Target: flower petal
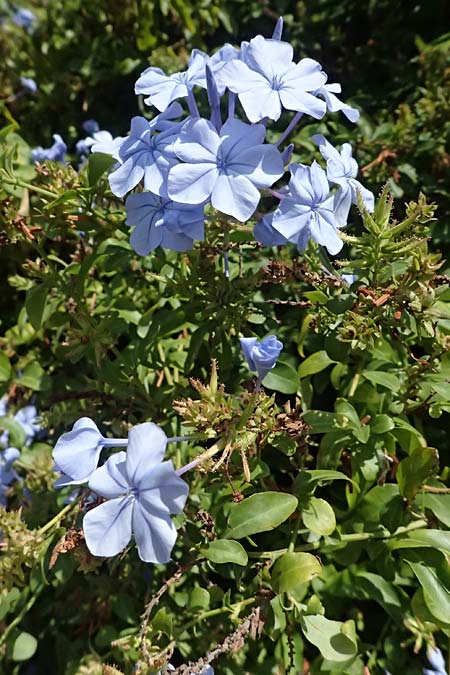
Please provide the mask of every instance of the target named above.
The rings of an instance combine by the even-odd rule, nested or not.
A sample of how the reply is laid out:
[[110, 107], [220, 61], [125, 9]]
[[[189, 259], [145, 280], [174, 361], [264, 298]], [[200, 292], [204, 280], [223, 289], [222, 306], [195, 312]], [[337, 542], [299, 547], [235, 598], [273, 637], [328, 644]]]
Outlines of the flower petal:
[[132, 526], [138, 550], [139, 556], [144, 562], [155, 563], [165, 563], [169, 562], [171, 553], [176, 540], [177, 534], [176, 529], [169, 515], [163, 514], [152, 514], [144, 508], [136, 501], [133, 509], [132, 522]]
[[108, 458], [104, 465], [96, 469], [89, 479], [89, 488], [94, 491], [99, 495], [105, 498], [109, 499], [118, 497], [124, 494], [130, 488], [127, 478], [125, 462], [126, 462], [126, 453], [121, 451]]
[[250, 218], [254, 212], [260, 199], [260, 193], [250, 180], [243, 176], [224, 173], [219, 174], [211, 196], [211, 200], [212, 206], [226, 214], [233, 216], [239, 221], [244, 222]]
[[218, 175], [218, 171], [215, 162], [214, 163], [182, 164], [172, 167], [169, 173], [168, 182], [168, 193], [171, 199], [188, 204], [200, 204], [208, 200], [216, 182]]
[[186, 122], [182, 128], [178, 138], [174, 144], [173, 149], [178, 158], [186, 162], [195, 163], [215, 163], [217, 152], [219, 145], [219, 136], [213, 125], [207, 120], [200, 118], [193, 118]]
[[83, 518], [83, 530], [87, 546], [92, 555], [97, 556], [108, 557], [116, 555], [124, 549], [131, 539], [132, 528], [133, 500], [127, 496], [108, 501], [88, 511]]
[[147, 466], [141, 473], [139, 481], [135, 483], [139, 491], [137, 499], [143, 507], [148, 509], [153, 512], [164, 513], [181, 513], [184, 507], [189, 491], [188, 485], [177, 474], [170, 459], [158, 465]]
[[163, 430], [154, 423], [145, 423], [134, 426], [129, 432], [128, 439], [128, 446], [126, 456], [126, 468], [129, 482], [134, 487], [139, 486], [142, 476], [146, 475], [150, 468], [161, 463], [165, 454], [167, 442], [167, 437]]
[[102, 437], [99, 432], [91, 427], [80, 427], [64, 434], [60, 437], [54, 447], [52, 455], [58, 470], [67, 475], [73, 480], [85, 482], [97, 467], [102, 447]]

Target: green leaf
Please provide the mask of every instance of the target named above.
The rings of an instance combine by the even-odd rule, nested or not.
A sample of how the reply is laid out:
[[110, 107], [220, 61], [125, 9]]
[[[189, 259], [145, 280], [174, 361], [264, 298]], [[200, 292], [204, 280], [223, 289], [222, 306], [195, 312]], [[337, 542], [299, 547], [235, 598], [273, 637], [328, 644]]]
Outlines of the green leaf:
[[275, 592], [280, 593], [286, 592], [293, 593], [301, 586], [320, 574], [322, 570], [322, 566], [316, 557], [310, 553], [298, 552], [291, 552], [283, 555], [276, 561], [271, 572], [272, 586]]
[[102, 153], [93, 153], [89, 155], [88, 166], [88, 183], [90, 187], [92, 187], [97, 184], [102, 175], [115, 164], [115, 159], [110, 155]]
[[327, 351], [320, 351], [311, 355], [302, 362], [299, 367], [298, 372], [301, 379], [317, 373], [322, 371], [330, 365], [336, 362], [328, 356]]
[[11, 657], [13, 661], [24, 661], [29, 659], [33, 656], [36, 651], [38, 642], [34, 636], [26, 632], [23, 632], [19, 634], [14, 643], [12, 651], [12, 657]]
[[408, 499], [413, 499], [421, 487], [432, 474], [438, 465], [439, 459], [437, 450], [433, 448], [420, 448], [414, 450], [409, 457], [405, 458], [399, 463], [396, 476], [400, 491], [400, 494]]
[[305, 615], [301, 620], [303, 632], [308, 641], [315, 645], [325, 659], [340, 663], [349, 661], [356, 656], [357, 650], [356, 636], [353, 621], [348, 621], [344, 623], [330, 620], [321, 615]]
[[315, 470], [302, 471], [300, 475], [305, 475], [308, 481], [312, 483], [316, 483], [321, 486], [327, 483], [331, 482], [335, 480], [345, 480], [349, 482], [353, 485], [355, 489], [359, 491], [359, 486], [350, 478], [343, 473], [336, 470], [319, 469]]
[[[417, 503], [419, 507], [429, 509], [435, 515], [438, 520], [449, 528], [450, 528], [450, 494], [436, 494], [427, 492], [417, 497]], [[445, 488], [445, 486], [441, 484], [441, 487]]]
[[226, 533], [228, 538], [235, 539], [239, 539], [260, 532], [272, 530], [277, 527], [283, 522], [294, 512], [299, 502], [295, 496], [279, 492], [265, 492], [252, 495], [241, 502], [237, 504], [233, 504], [230, 509], [229, 522], [230, 529]]
[[9, 435], [9, 443], [11, 446], [21, 448], [25, 444], [26, 438], [26, 434], [24, 428], [13, 418], [9, 416], [0, 417], [0, 430], [8, 431]]
[[398, 619], [402, 618], [403, 606], [395, 586], [380, 575], [369, 572], [361, 571], [354, 576], [354, 582], [362, 591], [366, 597], [374, 600], [382, 606], [391, 617]]
[[391, 373], [382, 371], [365, 371], [361, 374], [371, 382], [384, 387], [395, 392], [399, 391], [401, 384], [399, 378]]
[[370, 428], [372, 433], [377, 434], [383, 434], [393, 429], [395, 425], [391, 417], [387, 415], [383, 414], [379, 414], [374, 417], [370, 422]]
[[349, 420], [343, 413], [334, 413], [315, 410], [310, 410], [303, 413], [302, 417], [307, 424], [311, 427], [311, 433], [324, 433], [341, 429], [348, 428], [349, 426]]
[[397, 549], [423, 547], [430, 547], [441, 551], [450, 555], [450, 532], [441, 530], [427, 529], [409, 532], [398, 539], [392, 539], [387, 543], [392, 550]]
[[312, 496], [303, 507], [301, 513], [304, 525], [312, 532], [322, 535], [329, 535], [336, 529], [336, 518], [332, 507], [328, 502], [321, 498], [317, 498]]
[[4, 352], [0, 352], [0, 382], [8, 381], [11, 375], [11, 365], [9, 359]]
[[209, 560], [217, 564], [229, 563], [233, 563], [244, 566], [248, 563], [248, 557], [246, 552], [242, 545], [238, 542], [233, 540], [219, 539], [209, 543], [207, 547], [201, 549], [202, 554]]
[[40, 390], [41, 386], [42, 380], [44, 373], [43, 369], [37, 361], [33, 361], [26, 366], [23, 372], [22, 376], [18, 382], [22, 386], [27, 387], [33, 390]]
[[440, 622], [445, 624], [449, 624], [450, 611], [450, 566], [445, 556], [440, 552], [427, 549], [417, 551], [411, 550], [402, 552], [402, 557], [410, 566], [422, 587], [425, 602], [428, 609], [433, 616]]
[[263, 381], [263, 387], [286, 394], [294, 394], [297, 392], [299, 385], [299, 380], [297, 371], [290, 365], [281, 361], [279, 361], [275, 367], [266, 375]]
[[46, 304], [49, 288], [44, 284], [39, 284], [41, 285], [33, 286], [26, 294], [25, 306], [29, 320], [35, 330], [39, 330], [42, 324], [43, 316]]
[[210, 596], [209, 591], [199, 586], [195, 586], [192, 591], [190, 595], [189, 606], [192, 609], [203, 609], [201, 610], [207, 609], [210, 605]]

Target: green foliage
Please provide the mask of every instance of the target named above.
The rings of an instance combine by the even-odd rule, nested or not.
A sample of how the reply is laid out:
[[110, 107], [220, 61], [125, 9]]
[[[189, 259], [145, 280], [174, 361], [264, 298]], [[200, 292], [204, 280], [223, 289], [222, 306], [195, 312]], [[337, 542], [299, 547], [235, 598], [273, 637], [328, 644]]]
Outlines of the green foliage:
[[[245, 227], [231, 234], [229, 283], [222, 274], [223, 221], [210, 221], [205, 242], [185, 255], [159, 249], [147, 258], [137, 258], [131, 249], [122, 205], [110, 194], [106, 177], [110, 159], [96, 154], [79, 174], [68, 165], [29, 166], [29, 144], [46, 143], [52, 132], [61, 132], [70, 143], [78, 139], [81, 120], [96, 116], [110, 130], [123, 133], [134, 104], [123, 93], [148, 62], [173, 70], [185, 64], [190, 45], [212, 48], [227, 31], [233, 39], [271, 30], [273, 9], [266, 2], [114, 3], [62, 1], [34, 5], [40, 24], [33, 36], [9, 24], [0, 48], [4, 127], [0, 132], [0, 179], [2, 263], [0, 393], [9, 395], [11, 409], [0, 422], [22, 454], [15, 467], [21, 479], [7, 490], [9, 510], [0, 509], [0, 670], [23, 674], [27, 665], [58, 675], [154, 673], [169, 663], [198, 663], [186, 672], [202, 671], [204, 657], [216, 647], [216, 674], [289, 675], [308, 667], [311, 674], [360, 675], [365, 666], [373, 674], [422, 671], [424, 646], [437, 643], [445, 651], [450, 629], [450, 515], [448, 429], [450, 409], [450, 295], [443, 260], [433, 247], [448, 244], [448, 40], [438, 39], [429, 8], [420, 7], [416, 13], [382, 0], [363, 5], [353, 0], [281, 3], [289, 40], [322, 63], [366, 111], [356, 133], [366, 178], [375, 185], [387, 183], [371, 216], [361, 207], [361, 217], [343, 236], [347, 244], [338, 272], [312, 243], [301, 260], [286, 251], [261, 250]], [[169, 448], [175, 467], [200, 459], [197, 469], [189, 473], [190, 495], [184, 514], [177, 519], [178, 539], [169, 566], [144, 566], [132, 546], [114, 560], [93, 559], [84, 545], [79, 499], [66, 505], [70, 490], [54, 493], [51, 448], [56, 438], [83, 414], [96, 419], [106, 435], [123, 436], [132, 424], [152, 419], [172, 435], [193, 432], [196, 441]], [[279, 362], [257, 394], [240, 352], [238, 336], [276, 334], [286, 344]], [[26, 448], [23, 430], [12, 417], [16, 409], [36, 398], [49, 438]], [[17, 90], [19, 74], [37, 77], [40, 96], [8, 100]], [[346, 123], [334, 116], [326, 123], [336, 136], [348, 139]], [[294, 137], [297, 149], [313, 152], [303, 128]], [[342, 280], [341, 271], [357, 276], [350, 286]], [[319, 133], [328, 130], [322, 122], [313, 124]]]

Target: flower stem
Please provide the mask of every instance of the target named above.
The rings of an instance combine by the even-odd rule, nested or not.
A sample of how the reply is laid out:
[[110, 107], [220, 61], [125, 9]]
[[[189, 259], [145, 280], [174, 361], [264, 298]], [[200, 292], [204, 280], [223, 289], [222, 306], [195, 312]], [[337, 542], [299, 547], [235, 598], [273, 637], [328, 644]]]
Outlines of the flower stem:
[[290, 134], [296, 125], [297, 125], [303, 114], [302, 112], [297, 112], [294, 116], [290, 123], [285, 130], [278, 140], [274, 145], [276, 146], [274, 147], [279, 147], [285, 140]]
[[2, 175], [2, 180], [3, 182], [16, 187], [21, 187], [40, 194], [49, 198], [54, 199], [58, 197], [58, 193], [53, 192], [33, 185], [33, 184], [23, 181], [17, 178], [6, 175]]
[[77, 504], [77, 501], [71, 503], [66, 506], [57, 514], [41, 528], [39, 529], [37, 534], [42, 536], [46, 532], [51, 529], [54, 525], [60, 522]]
[[211, 458], [216, 454], [224, 449], [227, 445], [228, 439], [222, 438], [207, 450], [199, 455], [192, 461], [179, 469], [176, 472], [179, 477], [202, 462], [207, 460]]
[[196, 102], [192, 89], [191, 91], [190, 89], [187, 97], [187, 101], [190, 113], [191, 113], [192, 117], [200, 117], [199, 111]]

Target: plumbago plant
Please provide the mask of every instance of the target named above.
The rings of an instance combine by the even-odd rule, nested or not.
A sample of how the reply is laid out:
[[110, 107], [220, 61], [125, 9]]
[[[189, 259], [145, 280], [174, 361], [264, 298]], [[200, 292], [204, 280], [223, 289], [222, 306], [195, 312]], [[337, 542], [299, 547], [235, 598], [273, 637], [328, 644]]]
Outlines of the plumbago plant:
[[[5, 672], [28, 673], [44, 670], [64, 674], [175, 673], [330, 674], [421, 673], [438, 647], [447, 653], [450, 624], [450, 506], [447, 432], [450, 407], [450, 294], [439, 254], [428, 251], [428, 232], [435, 210], [422, 196], [407, 205], [404, 220], [392, 220], [392, 198], [385, 188], [377, 201], [357, 180], [358, 167], [348, 143], [338, 150], [326, 139], [322, 116], [340, 111], [354, 123], [358, 111], [338, 99], [339, 85], [329, 83], [319, 63], [305, 57], [296, 63], [279, 21], [271, 40], [258, 36], [236, 48], [228, 44], [211, 57], [194, 49], [186, 71], [169, 75], [151, 66], [137, 80], [136, 91], [157, 114], [132, 118], [130, 134], [116, 139], [95, 127], [84, 146], [92, 151], [78, 171], [65, 162], [60, 141], [31, 168], [27, 147], [11, 117], [2, 132], [2, 239], [10, 292], [3, 297], [0, 375], [4, 400], [0, 460], [2, 491], [0, 555], [0, 654]], [[313, 117], [311, 140], [320, 160], [305, 166], [286, 139], [305, 116]], [[46, 436], [28, 432], [18, 410], [37, 404]], [[355, 202], [362, 217], [349, 233], [343, 231]], [[292, 116], [280, 133], [273, 124]], [[345, 246], [345, 258], [329, 261]]]

